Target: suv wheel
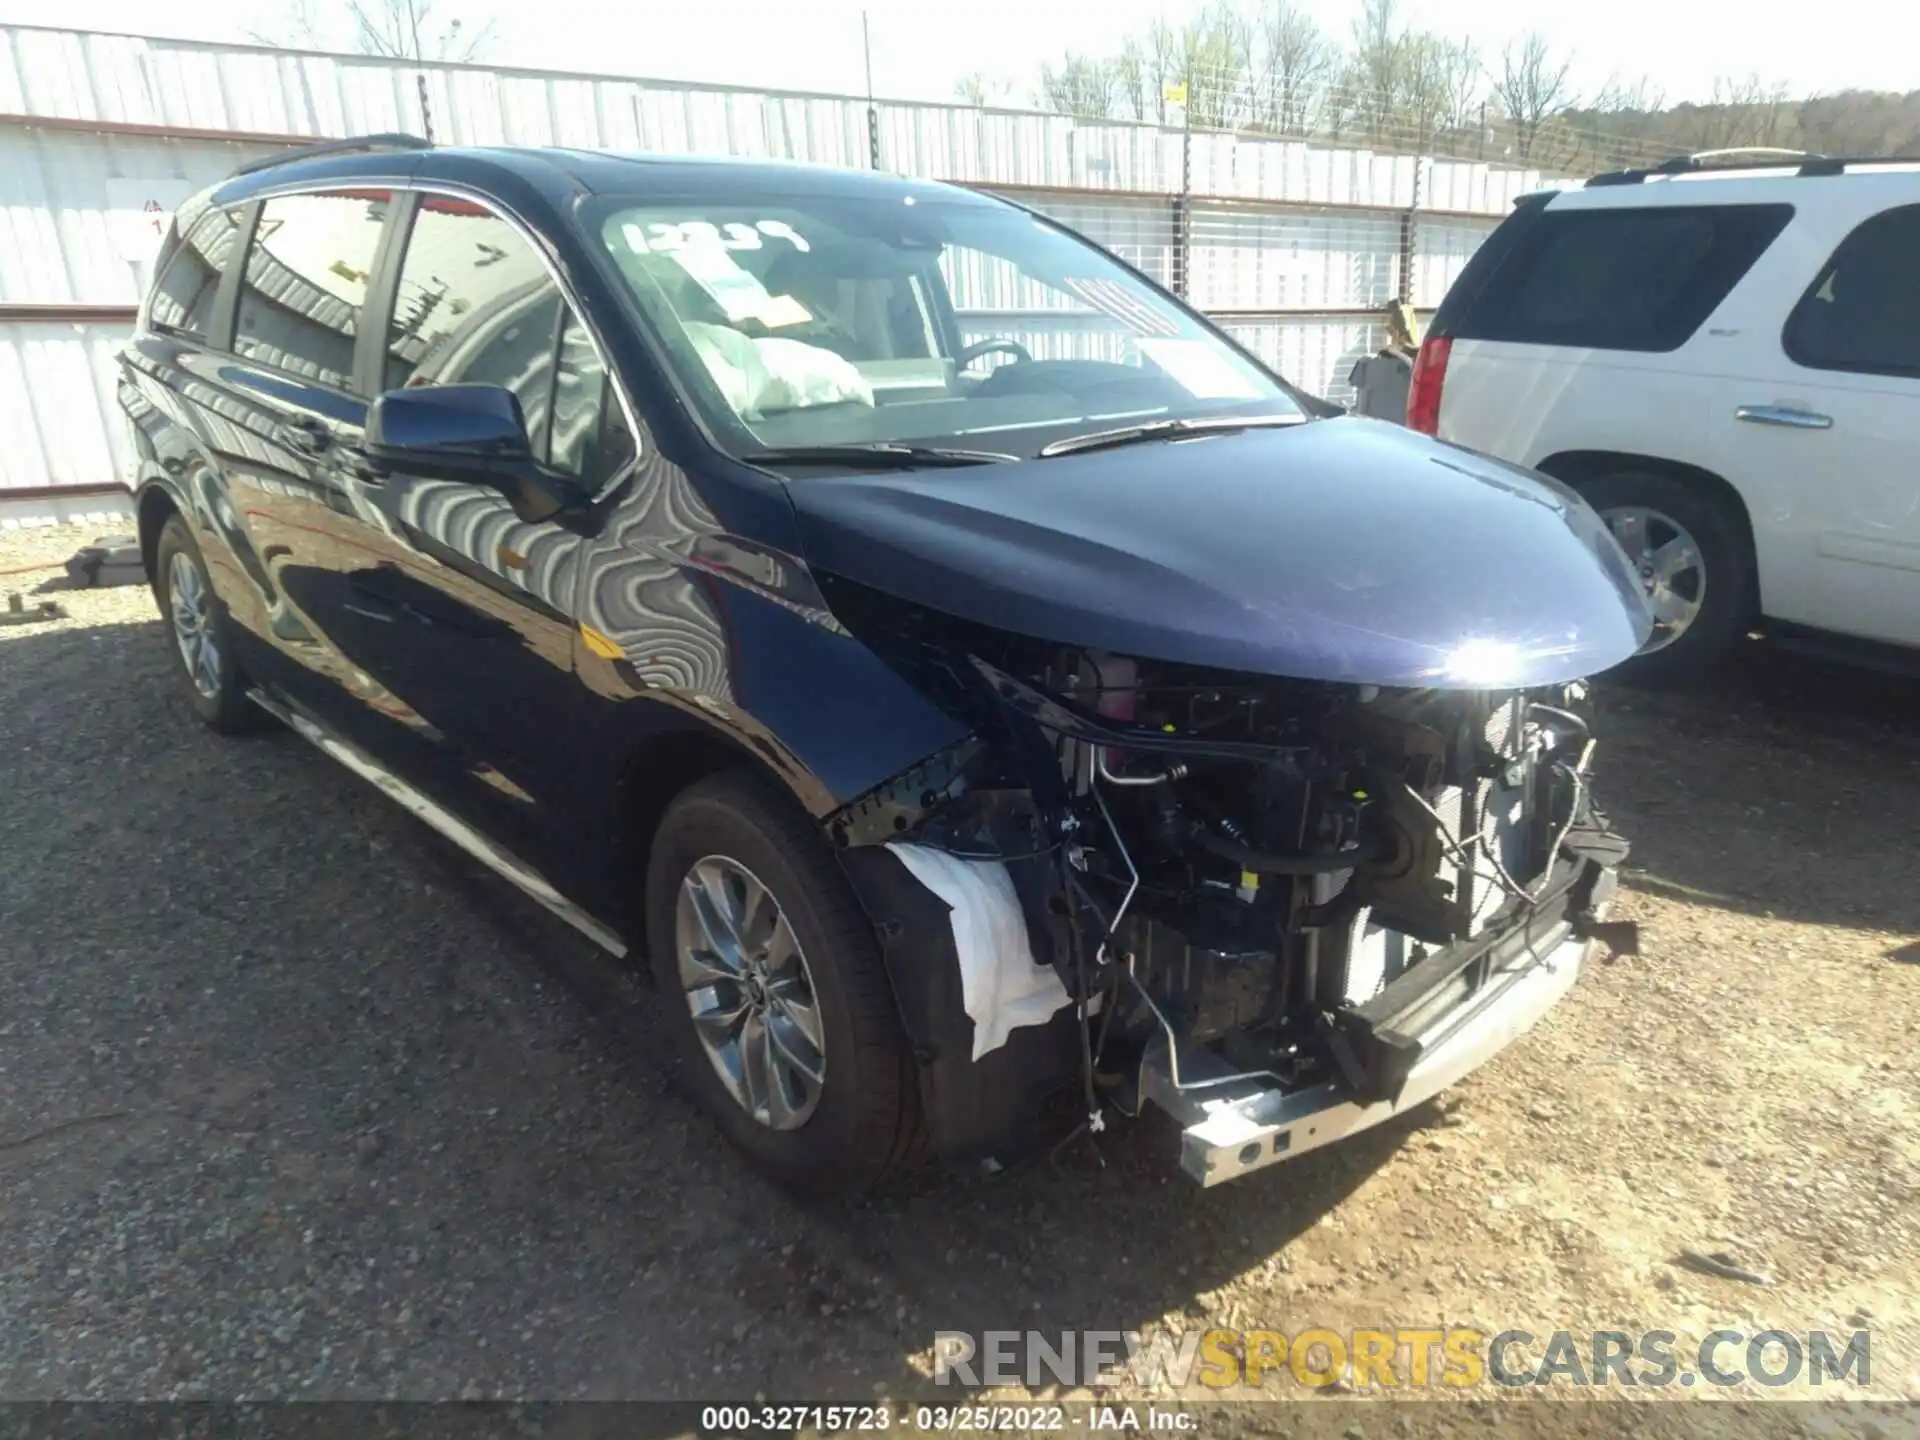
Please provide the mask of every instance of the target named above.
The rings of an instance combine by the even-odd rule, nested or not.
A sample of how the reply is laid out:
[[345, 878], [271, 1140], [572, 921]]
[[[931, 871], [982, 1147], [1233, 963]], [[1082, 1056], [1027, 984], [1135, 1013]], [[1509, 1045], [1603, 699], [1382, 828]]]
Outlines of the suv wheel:
[[919, 1119], [917, 1080], [900, 1026], [874, 931], [824, 840], [792, 803], [747, 772], [728, 772], [696, 784], [671, 803], [651, 846], [646, 899], [648, 950], [687, 1081], [726, 1134], [756, 1165], [783, 1183], [814, 1192], [847, 1192], [871, 1187], [889, 1176], [916, 1148]]
[[246, 697], [250, 683], [239, 665], [232, 641], [234, 626], [212, 588], [205, 562], [184, 520], [177, 514], [168, 519], [157, 541], [151, 586], [163, 618], [190, 706], [201, 720], [215, 730], [233, 734], [256, 730], [269, 723], [269, 717]]
[[1722, 499], [1684, 480], [1656, 472], [1619, 472], [1580, 484], [1580, 492], [1601, 516], [1638, 575], [1654, 617], [1654, 631], [1640, 653], [1621, 667], [1621, 673], [1649, 679], [1679, 677], [1725, 657], [1748, 626], [1753, 557], [1742, 525]]

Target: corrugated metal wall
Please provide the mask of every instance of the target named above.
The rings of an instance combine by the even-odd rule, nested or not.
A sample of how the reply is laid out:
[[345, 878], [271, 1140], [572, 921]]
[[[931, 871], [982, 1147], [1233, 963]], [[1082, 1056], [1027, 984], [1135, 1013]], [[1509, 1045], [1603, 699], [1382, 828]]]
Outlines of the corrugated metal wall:
[[113, 401], [114, 354], [131, 331], [127, 319], [102, 318], [137, 305], [150, 282], [153, 227], [162, 217], [127, 208], [132, 196], [171, 180], [181, 196], [229, 174], [237, 165], [275, 148], [254, 142], [97, 133], [0, 124], [0, 317], [34, 307], [46, 312], [37, 318], [0, 320], [0, 492], [95, 487], [128, 473], [132, 453]]
[[[430, 65], [0, 25], [0, 436], [0, 494], [98, 485], [124, 474], [125, 444], [112, 408], [112, 356], [146, 287], [151, 229], [179, 197], [292, 138], [428, 128], [441, 143], [547, 145], [778, 157], [864, 169], [871, 162], [865, 100], [473, 66]], [[891, 171], [996, 189], [1072, 226], [1163, 283], [1178, 286], [1296, 384], [1343, 401], [1353, 360], [1381, 343], [1379, 325], [1363, 314], [1406, 290], [1418, 306], [1431, 307], [1516, 196], [1555, 182], [1533, 171], [1295, 142], [955, 106], [882, 101], [876, 108], [881, 166]], [[1187, 221], [1181, 225], [1182, 146], [1189, 146]]]
[[240, 164], [273, 149], [262, 144], [78, 132], [0, 124], [0, 304], [136, 305], [150, 280], [143, 250], [128, 232], [151, 222], [116, 206], [116, 182], [175, 181], [183, 195], [222, 178]]
[[[866, 102], [852, 97], [738, 90], [654, 81], [469, 66], [417, 65], [368, 57], [323, 55], [0, 25], [0, 114], [283, 136], [322, 136], [424, 128], [417, 90], [424, 75], [435, 139], [454, 144], [556, 145], [765, 156], [862, 167], [868, 156]], [[878, 105], [883, 166], [901, 173], [962, 182], [1173, 194], [1180, 189], [1182, 137], [1177, 129], [951, 105], [885, 101]], [[1195, 134], [1191, 145], [1193, 194], [1403, 209], [1413, 202], [1416, 159], [1357, 148], [1221, 134]], [[1516, 196], [1549, 182], [1537, 171], [1459, 162], [1427, 162], [1431, 208], [1502, 213]]]
[[126, 324], [0, 323], [0, 499], [8, 489], [76, 489], [100, 485], [131, 473], [132, 447], [113, 400], [116, 351], [131, 332]]

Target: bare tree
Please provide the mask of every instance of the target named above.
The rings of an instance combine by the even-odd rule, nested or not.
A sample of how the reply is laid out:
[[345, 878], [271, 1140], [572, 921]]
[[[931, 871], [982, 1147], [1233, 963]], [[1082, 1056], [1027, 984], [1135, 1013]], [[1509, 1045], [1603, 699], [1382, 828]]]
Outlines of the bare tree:
[[1837, 155], [1920, 156], [1920, 91], [1898, 94], [1851, 90], [1804, 100], [1796, 109], [1803, 147]]
[[1764, 82], [1756, 73], [1743, 79], [1716, 77], [1713, 85], [1710, 123], [1703, 127], [1712, 137], [1702, 148], [1754, 146], [1782, 147], [1797, 127], [1791, 125], [1785, 84]]
[[1143, 51], [1156, 121], [1163, 124], [1168, 120], [1168, 103], [1165, 97], [1166, 88], [1183, 74], [1179, 36], [1163, 18], [1156, 18], [1148, 27]]
[[1536, 30], [1507, 45], [1502, 52], [1500, 73], [1494, 79], [1493, 94], [1512, 130], [1517, 155], [1523, 160], [1532, 160], [1547, 122], [1577, 105], [1577, 97], [1567, 82], [1572, 57], [1556, 58], [1546, 38]]
[[1589, 107], [1596, 114], [1620, 116], [1647, 115], [1664, 109], [1664, 93], [1643, 74], [1630, 82], [1614, 74], [1597, 92]]
[[1188, 120], [1195, 128], [1226, 129], [1236, 126], [1246, 108], [1252, 39], [1251, 31], [1244, 17], [1224, 0], [1219, 0], [1194, 17], [1179, 34], [1180, 69], [1176, 78], [1187, 85]]
[[366, 54], [402, 59], [461, 62], [474, 59], [492, 39], [492, 20], [470, 31], [459, 16], [441, 17], [441, 7], [433, 0], [346, 0], [346, 9], [354, 25], [356, 47]]
[[1444, 105], [1444, 120], [1447, 128], [1457, 130], [1465, 128], [1474, 122], [1484, 100], [1483, 85], [1485, 73], [1478, 47], [1470, 39], [1446, 43], [1445, 54], [1440, 58], [1438, 81], [1440, 97]]
[[[345, 0], [344, 15], [352, 30], [343, 43], [361, 54], [401, 59], [461, 62], [476, 59], [492, 40], [493, 22], [490, 18], [476, 28], [469, 28], [459, 16], [445, 15], [436, 0]], [[272, 30], [252, 29], [247, 34], [257, 44], [315, 49], [335, 48], [342, 42], [321, 21], [321, 8], [316, 0], [284, 0], [284, 13]]]
[[955, 83], [954, 98], [965, 104], [976, 107], [1003, 106], [1010, 102], [1013, 92], [1013, 83], [1004, 78], [990, 76], [984, 72], [976, 71], [962, 76]]
[[1040, 98], [1047, 108], [1073, 116], [1104, 119], [1114, 117], [1120, 90], [1119, 79], [1113, 64], [1095, 57], [1082, 55], [1069, 51], [1058, 68], [1043, 63], [1040, 78]]
[[1417, 142], [1425, 149], [1440, 132], [1464, 128], [1479, 105], [1482, 71], [1478, 50], [1470, 41], [1452, 41], [1429, 31], [1404, 36], [1402, 51], [1400, 108], [1402, 123], [1410, 124]]
[[314, 0], [289, 0], [278, 24], [273, 30], [249, 27], [248, 38], [256, 44], [307, 49], [326, 49]]
[[1343, 79], [1350, 116], [1366, 136], [1377, 143], [1389, 139], [1403, 115], [1407, 79], [1407, 33], [1399, 21], [1398, 0], [1365, 0], [1352, 28], [1352, 47]]
[[1252, 19], [1257, 55], [1253, 84], [1252, 123], [1274, 133], [1302, 135], [1310, 132], [1335, 65], [1336, 50], [1318, 24], [1292, 0], [1270, 0]]
[[1138, 36], [1128, 36], [1113, 63], [1118, 98], [1128, 118], [1144, 122], [1158, 121], [1162, 114], [1161, 83], [1149, 54]]

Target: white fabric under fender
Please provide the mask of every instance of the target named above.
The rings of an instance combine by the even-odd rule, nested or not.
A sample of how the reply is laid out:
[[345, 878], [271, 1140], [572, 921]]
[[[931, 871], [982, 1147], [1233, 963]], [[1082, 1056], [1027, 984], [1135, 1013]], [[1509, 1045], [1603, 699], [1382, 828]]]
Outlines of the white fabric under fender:
[[902, 842], [886, 845], [915, 878], [950, 907], [952, 933], [960, 969], [964, 1009], [974, 1023], [972, 1059], [976, 1060], [1005, 1044], [1012, 1029], [1043, 1024], [1070, 1001], [1069, 994], [1054, 969], [1037, 964], [1032, 954], [1025, 919], [1008, 870], [1003, 862], [961, 859], [943, 850]]

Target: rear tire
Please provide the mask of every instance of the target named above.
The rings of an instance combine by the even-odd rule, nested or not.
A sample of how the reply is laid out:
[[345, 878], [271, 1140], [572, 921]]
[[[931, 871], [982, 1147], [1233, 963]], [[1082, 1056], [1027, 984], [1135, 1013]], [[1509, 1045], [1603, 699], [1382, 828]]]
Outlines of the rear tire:
[[203, 723], [222, 734], [253, 733], [271, 725], [271, 717], [247, 698], [251, 683], [239, 664], [234, 644], [237, 628], [214, 592], [206, 563], [184, 519], [176, 513], [167, 519], [157, 540], [151, 586], [188, 704]]
[[[652, 968], [686, 1081], [729, 1139], [761, 1170], [787, 1186], [814, 1193], [850, 1193], [878, 1186], [919, 1153], [920, 1112], [917, 1075], [901, 1028], [876, 934], [824, 839], [792, 802], [748, 771], [728, 771], [695, 784], [670, 804], [652, 842], [646, 885], [647, 938]], [[750, 888], [757, 883], [777, 906], [770, 924], [716, 927], [730, 934], [765, 936], [783, 919], [798, 950], [803, 1008], [821, 1044], [795, 1042], [772, 955], [791, 947], [748, 939], [740, 946], [742, 982], [717, 977], [713, 959], [730, 946], [682, 915], [683, 889], [690, 885], [687, 916], [715, 913], [698, 907], [703, 879]], [[754, 1114], [745, 1072], [749, 1036], [764, 1036], [769, 1028], [789, 1035], [788, 1048], [769, 1051], [775, 1068], [797, 1049], [820, 1071], [817, 1085], [789, 1064], [788, 1077], [798, 1081]], [[762, 1026], [721, 1035], [736, 1007]], [[705, 1024], [695, 1020], [695, 1004], [705, 1007]], [[769, 1090], [763, 1069], [759, 1096]]]
[[[1753, 614], [1754, 562], [1747, 530], [1733, 506], [1696, 483], [1656, 471], [1622, 471], [1576, 483], [1577, 490], [1607, 522], [1651, 593], [1649, 599], [1670, 615], [1694, 607], [1676, 635], [1671, 626], [1658, 627], [1643, 651], [1616, 668], [1619, 676], [1661, 683], [1692, 676], [1724, 659], [1750, 626]], [[1662, 574], [1661, 549], [1691, 553], [1690, 571]]]

